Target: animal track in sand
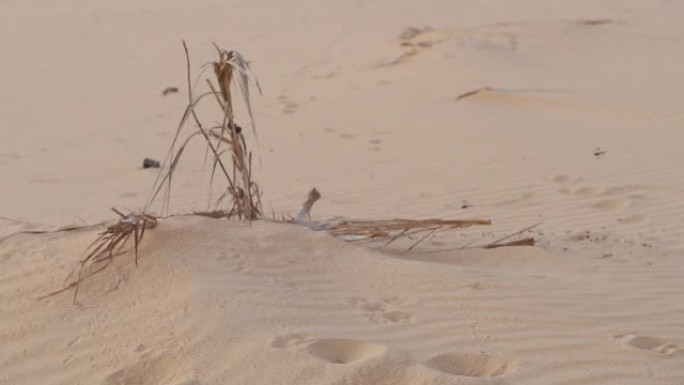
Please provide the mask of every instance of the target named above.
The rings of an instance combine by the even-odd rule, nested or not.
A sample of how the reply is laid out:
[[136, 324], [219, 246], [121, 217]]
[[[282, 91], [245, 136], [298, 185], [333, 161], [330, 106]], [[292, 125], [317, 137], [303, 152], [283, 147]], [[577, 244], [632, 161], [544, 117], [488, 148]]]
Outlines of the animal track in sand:
[[577, 195], [585, 195], [583, 196], [590, 195], [596, 195], [604, 192], [606, 190], [598, 187], [588, 186], [584, 186], [586, 187], [581, 187], [575, 190], [574, 194]]
[[394, 310], [392, 311], [388, 311], [383, 314], [383, 318], [390, 322], [397, 323], [409, 323], [414, 321], [415, 317], [412, 313], [400, 310]]
[[425, 363], [427, 366], [453, 375], [469, 377], [496, 377], [505, 375], [514, 372], [518, 366], [517, 362], [502, 357], [486, 354], [447, 353], [433, 357]]
[[657, 338], [637, 335], [629, 334], [625, 335], [619, 334], [612, 337], [631, 347], [636, 349], [648, 351], [664, 355], [670, 355], [682, 349], [672, 342]]
[[624, 198], [608, 198], [610, 199], [605, 199], [595, 203], [592, 207], [603, 210], [610, 210], [608, 211], [621, 210], [627, 208], [630, 204], [629, 200]]
[[405, 29], [399, 36], [399, 45], [405, 50], [402, 54], [391, 60], [384, 60], [376, 64], [375, 67], [385, 67], [399, 64], [435, 45], [448, 41], [455, 40], [461, 45], [466, 45], [479, 50], [489, 51], [496, 50], [517, 51], [519, 47], [521, 38], [532, 37], [542, 34], [547, 35], [554, 32], [561, 34], [566, 33], [571, 28], [585, 28], [589, 26], [598, 26], [615, 22], [611, 19], [589, 20], [579, 19], [581, 20], [562, 20], [547, 22], [534, 22], [500, 23], [464, 28], [456, 27], [452, 28], [436, 29], [429, 27], [420, 28], [410, 27]]
[[410, 302], [408, 299], [393, 297], [391, 298], [386, 298], [376, 301], [371, 301], [361, 298], [350, 298], [347, 302], [351, 305], [363, 310], [372, 321], [378, 323], [388, 322], [393, 323], [410, 323], [415, 321], [415, 315], [408, 311], [401, 309], [404, 307]]
[[114, 372], [107, 376], [102, 383], [104, 385], [125, 385], [132, 384], [161, 385], [174, 384], [170, 381], [178, 377], [178, 368], [183, 364], [171, 356], [161, 356], [156, 358], [143, 360]]
[[367, 360], [383, 354], [387, 351], [387, 347], [379, 344], [355, 340], [345, 339], [322, 339], [310, 345], [308, 349], [309, 353], [316, 357], [332, 363], [341, 364], [348, 364]]
[[283, 94], [282, 94], [277, 97], [278, 101], [282, 108], [281, 112], [284, 114], [291, 114], [297, 111], [299, 105], [288, 97], [287, 95]]
[[499, 287], [499, 286], [494, 284], [488, 283], [478, 282], [474, 282], [474, 283], [466, 285], [467, 288], [473, 290], [479, 291], [495, 289]]
[[379, 139], [373, 139], [369, 141], [369, 150], [374, 151], [379, 151], [381, 147], [382, 141]]
[[[624, 194], [631, 192], [640, 188], [639, 186], [623, 186], [608, 188], [593, 186], [584, 186], [573, 189], [567, 184], [577, 183], [581, 179], [573, 180], [568, 176], [564, 175], [559, 175], [552, 179], [553, 182], [565, 185], [566, 186], [558, 190], [559, 193], [566, 195], [572, 194], [581, 197], [585, 197], [589, 198], [593, 197], [601, 199], [591, 203], [590, 208], [606, 211], [620, 211], [629, 208], [632, 204], [633, 199], [638, 199], [643, 196], [633, 195], [625, 196]], [[631, 223], [643, 221], [645, 217], [628, 218], [618, 220], [621, 222]]]
[[275, 348], [284, 349], [290, 349], [299, 347], [299, 346], [307, 344], [315, 340], [315, 336], [305, 333], [291, 333], [276, 337], [272, 342], [271, 346]]
[[561, 184], [569, 182], [571, 179], [571, 177], [567, 175], [556, 175], [552, 180], [553, 182]]
[[228, 261], [229, 270], [236, 273], [247, 273], [251, 272], [250, 264], [246, 256], [242, 254], [238, 253], [230, 252], [232, 253], [222, 254], [216, 258], [219, 261]]
[[641, 214], [637, 214], [635, 215], [631, 215], [624, 217], [618, 218], [618, 222], [625, 223], [640, 223], [645, 221], [646, 220], [646, 216]]

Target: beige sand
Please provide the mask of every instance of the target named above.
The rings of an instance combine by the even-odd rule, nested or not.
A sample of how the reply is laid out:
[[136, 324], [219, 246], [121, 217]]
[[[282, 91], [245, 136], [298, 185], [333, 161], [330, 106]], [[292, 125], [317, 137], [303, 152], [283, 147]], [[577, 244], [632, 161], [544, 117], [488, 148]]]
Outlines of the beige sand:
[[[96, 231], [14, 236], [0, 241], [0, 384], [461, 384], [680, 384], [684, 376], [684, 262], [684, 188], [683, 79], [684, 5], [677, 2], [628, 1], [397, 1], [321, 2], [125, 1], [107, 4], [69, 0], [60, 2], [7, 1], [0, 4], [2, 57], [0, 76], [0, 237], [21, 230], [97, 222], [112, 218], [109, 207], [138, 209], [145, 203], [156, 173], [138, 168], [144, 157], [163, 157], [186, 100], [181, 38], [188, 40], [196, 69], [213, 54], [209, 41], [240, 50], [250, 61], [265, 90], [254, 102], [263, 164], [256, 177], [264, 187], [266, 210], [295, 214], [310, 187], [317, 186], [324, 197], [314, 210], [315, 216], [490, 218], [495, 226], [433, 241], [422, 250], [451, 247], [475, 240], [483, 243], [538, 222], [538, 247], [400, 254], [368, 249], [296, 226], [256, 223], [252, 226], [198, 218], [171, 218], [146, 235], [138, 269], [129, 257], [82, 288], [79, 306], [72, 306], [69, 293], [37, 302], [36, 298], [61, 286]], [[183, 167], [171, 204], [176, 212], [205, 208], [201, 154]], [[180, 94], [160, 96], [168, 85], [181, 88]], [[486, 87], [490, 88], [459, 99], [459, 95]], [[593, 156], [599, 146], [606, 154]]]

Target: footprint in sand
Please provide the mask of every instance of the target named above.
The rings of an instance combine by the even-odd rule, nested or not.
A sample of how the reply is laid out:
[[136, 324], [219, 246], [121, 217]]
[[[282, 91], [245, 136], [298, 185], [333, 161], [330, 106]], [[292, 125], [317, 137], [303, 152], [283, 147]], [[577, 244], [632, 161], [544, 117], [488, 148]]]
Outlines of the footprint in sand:
[[618, 222], [623, 223], [640, 223], [645, 221], [646, 220], [646, 216], [641, 214], [634, 214], [636, 215], [631, 215], [623, 217], [617, 219]]
[[[579, 180], [572, 180], [572, 178], [566, 175], [558, 175], [552, 179], [552, 182], [566, 186], [558, 190], [562, 194], [567, 195], [571, 194], [576, 196], [585, 197], [597, 197], [601, 196], [612, 195], [616, 193], [630, 191], [623, 188], [612, 188], [608, 189], [595, 186], [582, 186], [575, 189], [571, 189], [568, 184], [579, 182]], [[604, 211], [619, 211], [627, 208], [632, 204], [629, 198], [619, 196], [600, 199], [591, 204], [592, 208]]]
[[572, 194], [572, 190], [570, 189], [569, 184], [576, 182], [571, 176], [567, 175], [557, 175], [551, 179], [552, 182], [563, 187], [558, 188], [558, 192], [564, 195], [567, 195]]
[[573, 194], [583, 196], [588, 196], [600, 194], [604, 192], [606, 190], [601, 188], [592, 186], [584, 186], [586, 187], [581, 187], [575, 190]]
[[297, 111], [299, 106], [299, 105], [288, 96], [284, 94], [282, 94], [277, 97], [279, 103], [281, 107], [281, 112], [284, 114], [291, 114]]
[[313, 356], [328, 362], [338, 364], [348, 364], [367, 360], [374, 357], [384, 354], [387, 350], [387, 346], [379, 344], [357, 340], [333, 338], [327, 339], [318, 339], [313, 335], [306, 333], [291, 333], [276, 337], [271, 343], [271, 347], [279, 349], [295, 349], [306, 347], [307, 352]]
[[571, 178], [570, 176], [566, 175], [557, 175], [551, 180], [555, 183], [562, 184], [570, 182]]
[[498, 377], [512, 373], [518, 369], [518, 362], [503, 357], [486, 354], [448, 353], [433, 357], [424, 364], [429, 367], [452, 375], [468, 377]]
[[675, 343], [658, 338], [629, 334], [623, 335], [619, 334], [613, 336], [613, 338], [632, 348], [635, 348], [640, 350], [653, 352], [659, 354], [666, 355], [670, 355], [680, 350], [681, 350]]
[[499, 286], [495, 284], [479, 282], [480, 281], [469, 284], [468, 283], [465, 287], [471, 290], [478, 291], [490, 290], [498, 288]]
[[379, 151], [381, 147], [382, 141], [379, 139], [373, 139], [369, 141], [369, 150], [374, 151]]
[[135, 384], [158, 385], [201, 385], [201, 382], [195, 379], [177, 381], [180, 376], [179, 370], [183, 365], [179, 360], [169, 355], [165, 355], [150, 359], [141, 360], [132, 365], [123, 368], [110, 374], [103, 380], [102, 385], [120, 385]]
[[336, 338], [326, 339], [317, 339], [313, 335], [305, 333], [291, 333], [276, 337], [272, 342], [271, 346], [278, 349], [296, 349], [305, 346], [307, 347], [307, 352], [313, 356], [328, 362], [336, 364], [348, 364], [367, 360], [374, 357], [384, 354], [387, 350], [387, 346], [370, 342], [348, 339], [340, 339]]
[[350, 298], [347, 303], [365, 312], [366, 316], [374, 322], [379, 323], [411, 323], [415, 321], [415, 314], [402, 309], [411, 303], [408, 299], [393, 297], [388, 297], [376, 301], [372, 301], [361, 298]]
[[383, 345], [369, 342], [347, 339], [322, 339], [309, 345], [308, 352], [312, 355], [328, 362], [338, 364], [349, 364], [364, 361], [382, 355], [387, 351], [387, 347]]
[[451, 28], [435, 29], [428, 27], [420, 28], [410, 27], [405, 29], [399, 36], [399, 44], [404, 50], [403, 54], [392, 60], [383, 60], [374, 66], [379, 67], [397, 65], [435, 45], [448, 41], [457, 40], [460, 44], [470, 46], [475, 49], [488, 51], [497, 50], [516, 51], [519, 46], [519, 40], [537, 36], [541, 34], [546, 35], [556, 34], [562, 36], [567, 34], [568, 28], [585, 28], [589, 26], [598, 26], [615, 22], [611, 19], [581, 19], [577, 20], [550, 22], [535, 22], [499, 23], [465, 28], [455, 27]]
[[601, 210], [614, 211], [621, 210], [627, 208], [630, 204], [629, 200], [624, 198], [611, 198], [607, 199], [596, 202], [593, 207]]
[[293, 349], [309, 343], [315, 340], [315, 336], [305, 333], [291, 333], [276, 337], [272, 342], [270, 347], [281, 349]]
[[251, 270], [248, 259], [245, 255], [239, 253], [231, 252], [230, 252], [219, 255], [217, 258], [218, 261], [224, 261], [228, 267], [229, 271], [237, 273], [247, 273], [251, 272]]

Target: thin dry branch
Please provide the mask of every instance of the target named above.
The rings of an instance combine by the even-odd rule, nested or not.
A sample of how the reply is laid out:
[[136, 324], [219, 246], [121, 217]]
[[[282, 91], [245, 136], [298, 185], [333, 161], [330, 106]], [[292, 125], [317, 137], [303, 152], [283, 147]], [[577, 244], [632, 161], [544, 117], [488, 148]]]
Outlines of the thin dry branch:
[[411, 250], [427, 239], [434, 235], [437, 231], [449, 231], [477, 225], [490, 225], [492, 221], [486, 220], [453, 220], [431, 219], [422, 220], [404, 219], [392, 219], [390, 220], [360, 221], [346, 221], [327, 223], [318, 223], [317, 228], [325, 230], [331, 234], [343, 240], [350, 241], [360, 241], [364, 240], [389, 238], [385, 245], [389, 244], [400, 238], [406, 238], [413, 235], [422, 234], [421, 238], [408, 248]]
[[[491, 248], [500, 247], [505, 245], [510, 246], [520, 246], [515, 242], [529, 243], [528, 239], [532, 238], [527, 238], [524, 240], [509, 242], [505, 244], [501, 244], [501, 242], [516, 236], [524, 233], [533, 229], [541, 224], [541, 222], [525, 228], [514, 233], [510, 234], [498, 239], [491, 243], [487, 245], [481, 247], [487, 248]], [[534, 239], [532, 239], [532, 244], [534, 244]]]
[[120, 216], [120, 219], [115, 223], [111, 225], [94, 240], [86, 249], [86, 255], [79, 263], [77, 278], [64, 287], [40, 298], [46, 298], [63, 292], [73, 288], [74, 290], [73, 302], [76, 303], [80, 283], [96, 274], [102, 271], [112, 263], [115, 257], [124, 254], [122, 251], [128, 240], [133, 236], [134, 242], [134, 250], [136, 267], [138, 264], [138, 249], [143, 238], [146, 229], [155, 227], [157, 223], [157, 218], [151, 215], [140, 212], [134, 212], [129, 214], [125, 214], [113, 208], [112, 210]]
[[502, 247], [517, 246], [534, 246], [535, 244], [535, 239], [531, 237], [527, 237], [529, 238], [525, 238], [518, 240], [507, 242], [495, 244], [491, 244], [483, 246], [482, 247], [486, 249], [490, 249]]
[[311, 215], [311, 211], [314, 205], [321, 197], [320, 193], [315, 187], [309, 192], [307, 200], [304, 203], [302, 208], [296, 217], [294, 221], [296, 222], [300, 222], [306, 219], [310, 219]]
[[329, 231], [335, 235], [387, 233], [409, 229], [431, 229], [435, 227], [446, 229], [455, 229], [468, 227], [476, 225], [491, 225], [491, 220], [481, 220], [477, 219], [471, 220], [454, 220], [432, 219], [419, 220], [411, 219], [391, 219], [389, 220], [370, 220], [366, 221], [352, 220], [339, 222], [331, 227]]

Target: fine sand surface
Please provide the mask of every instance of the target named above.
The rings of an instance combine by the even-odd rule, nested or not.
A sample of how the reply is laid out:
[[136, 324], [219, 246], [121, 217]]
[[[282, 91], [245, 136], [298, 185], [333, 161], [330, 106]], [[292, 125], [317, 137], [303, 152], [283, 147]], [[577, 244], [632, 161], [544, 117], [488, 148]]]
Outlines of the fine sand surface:
[[[684, 2], [647, 0], [597, 1], [314, 1], [124, 1], [113, 2], [0, 0], [2, 58], [0, 80], [0, 384], [133, 384], [156, 385], [254, 384], [682, 384], [684, 380], [684, 85]], [[98, 223], [115, 217], [109, 207], [137, 209], [145, 205], [157, 172], [140, 168], [143, 157], [163, 159], [187, 100], [182, 38], [188, 42], [195, 73], [215, 55], [211, 42], [242, 52], [249, 60], [265, 92], [253, 101], [260, 143], [246, 135], [260, 159], [254, 174], [263, 189], [266, 212], [294, 215], [312, 186], [323, 192], [313, 217], [491, 219], [494, 224], [437, 237], [411, 252], [347, 243], [300, 226], [265, 222], [246, 224], [194, 217], [171, 217], [145, 234], [137, 269], [131, 254], [120, 257], [110, 269], [81, 285], [78, 305], [72, 305], [72, 292], [37, 300], [61, 287], [101, 228], [39, 234], [13, 233]], [[177, 173], [170, 205], [175, 213], [208, 208], [203, 146], [197, 145]], [[483, 249], [458, 247], [486, 243], [538, 223], [532, 232], [538, 246]], [[180, 93], [161, 96], [168, 86], [179, 87]], [[243, 112], [238, 111], [238, 122], [247, 128]]]

